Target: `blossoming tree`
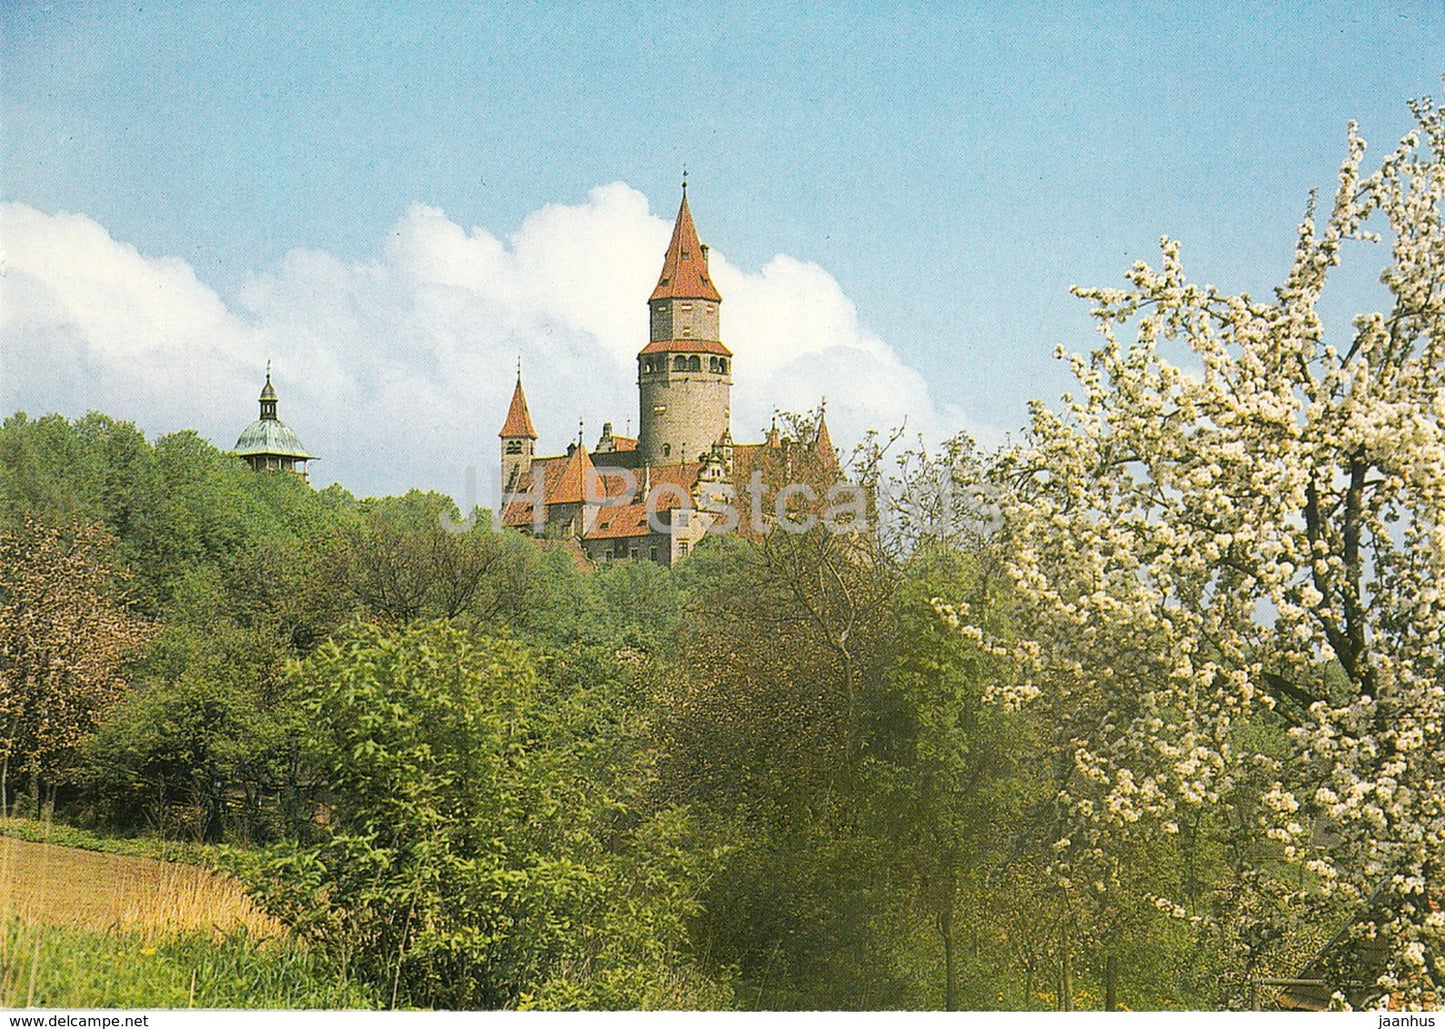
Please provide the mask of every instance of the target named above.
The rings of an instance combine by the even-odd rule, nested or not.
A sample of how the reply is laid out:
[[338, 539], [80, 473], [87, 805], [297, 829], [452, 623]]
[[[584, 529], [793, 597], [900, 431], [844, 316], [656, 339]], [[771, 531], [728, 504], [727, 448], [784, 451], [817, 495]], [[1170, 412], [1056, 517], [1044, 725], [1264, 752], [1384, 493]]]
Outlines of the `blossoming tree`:
[[[1429, 1004], [1445, 981], [1445, 660], [1445, 228], [1445, 109], [1423, 100], [1412, 104], [1418, 127], [1370, 173], [1362, 168], [1365, 146], [1351, 126], [1333, 207], [1318, 225], [1313, 199], [1299, 233], [1290, 274], [1267, 301], [1188, 282], [1175, 241], [1163, 241], [1161, 268], [1134, 265], [1126, 288], [1077, 290], [1092, 303], [1104, 344], [1091, 355], [1069, 357], [1082, 389], [1061, 414], [1035, 404], [1029, 434], [999, 460], [1011, 572], [1023, 604], [1020, 682], [999, 689], [1005, 700], [1052, 704], [1060, 764], [1054, 886], [1095, 917], [1145, 904], [1178, 918], [1210, 916], [1183, 878], [1153, 877], [1128, 859], [1174, 842], [1176, 852], [1224, 840], [1241, 884], [1230, 917], [1239, 919], [1248, 962], [1263, 968], [1263, 942], [1343, 918], [1373, 950], [1374, 993]], [[1326, 282], [1346, 254], [1380, 239], [1389, 245], [1385, 310], [1358, 315], [1337, 341], [1318, 308]], [[943, 613], [967, 625], [967, 612]]]

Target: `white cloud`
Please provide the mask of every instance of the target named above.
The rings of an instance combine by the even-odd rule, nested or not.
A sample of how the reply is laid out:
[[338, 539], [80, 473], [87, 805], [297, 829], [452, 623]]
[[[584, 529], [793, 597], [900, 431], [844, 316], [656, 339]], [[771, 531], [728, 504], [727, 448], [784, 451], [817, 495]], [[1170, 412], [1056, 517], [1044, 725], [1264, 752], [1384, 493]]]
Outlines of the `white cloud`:
[[[645, 196], [620, 182], [593, 189], [584, 204], [541, 207], [505, 241], [478, 227], [467, 231], [434, 208], [416, 204], [400, 218], [373, 259], [348, 263], [322, 251], [293, 250], [277, 266], [252, 275], [229, 303], [200, 281], [184, 260], [144, 256], [83, 215], [48, 215], [14, 202], [0, 207], [5, 253], [0, 289], [0, 405], [75, 416], [93, 408], [136, 421], [150, 434], [191, 426], [226, 448], [253, 417], [264, 361], [274, 359], [282, 415], [323, 460], [313, 467], [314, 482], [340, 481], [359, 493], [392, 492], [414, 485], [460, 494], [466, 466], [491, 469], [519, 354], [522, 358], [529, 403], [545, 449], [561, 449], [584, 418], [589, 444], [607, 418], [618, 432], [636, 428], [635, 355], [647, 338], [647, 302], [671, 231], [671, 218], [650, 214]], [[831, 275], [816, 265], [779, 254], [756, 273], [739, 270], [714, 249], [712, 270], [723, 296], [723, 337], [737, 355], [733, 408], [734, 436], [753, 439], [776, 408], [803, 410], [827, 395], [830, 424], [839, 443], [907, 418], [911, 426], [937, 435], [960, 426], [962, 415], [935, 404], [924, 381], [890, 347], [861, 327], [854, 306]]]

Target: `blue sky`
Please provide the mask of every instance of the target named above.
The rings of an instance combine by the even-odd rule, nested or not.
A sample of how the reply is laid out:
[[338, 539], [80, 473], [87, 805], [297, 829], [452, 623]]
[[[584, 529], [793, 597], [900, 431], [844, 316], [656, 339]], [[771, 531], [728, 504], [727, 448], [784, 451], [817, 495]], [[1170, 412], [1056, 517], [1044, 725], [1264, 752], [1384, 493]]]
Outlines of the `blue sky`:
[[[815, 394], [838, 397], [846, 430], [901, 411], [930, 432], [962, 427], [992, 439], [1023, 423], [1029, 397], [1053, 398], [1069, 384], [1052, 348], [1092, 346], [1091, 325], [1070, 284], [1116, 284], [1131, 261], [1154, 258], [1161, 233], [1180, 238], [1192, 276], [1233, 290], [1265, 291], [1284, 274], [1308, 190], [1331, 191], [1350, 118], [1378, 155], [1411, 127], [1408, 98], [1440, 94], [1445, 62], [1445, 3], [811, 4], [476, 4], [8, 3], [0, 6], [0, 167], [8, 213], [0, 223], [13, 280], [0, 360], [0, 406], [80, 414], [93, 407], [136, 420], [151, 434], [193, 424], [224, 447], [254, 414], [254, 367], [276, 350], [285, 417], [326, 460], [315, 469], [364, 493], [417, 485], [455, 492], [461, 464], [489, 462], [514, 364], [502, 352], [522, 352], [545, 444], [562, 445], [584, 415], [588, 435], [633, 403], [625, 311], [643, 314], [686, 164], [698, 229], [738, 283], [723, 305], [724, 337], [744, 360], [748, 344], [732, 334], [784, 324], [807, 336], [810, 309], [832, 329], [744, 387], [788, 395], [738, 397], [739, 438], [751, 437], [770, 406]], [[176, 310], [153, 310], [129, 351], [118, 344], [138, 319], [84, 320], [67, 289], [90, 295], [130, 275], [151, 305], [184, 293]], [[611, 264], [636, 268], [642, 283], [618, 316], [571, 315], [558, 300], [514, 301], [528, 268], [570, 303], [587, 305]], [[498, 246], [508, 260], [506, 301], [482, 272], [413, 274], [448, 253], [468, 268], [490, 268]], [[362, 434], [344, 412], [385, 420], [408, 442], [347, 453]], [[168, 400], [176, 376], [236, 379], [192, 405]], [[415, 386], [415, 403], [389, 407], [377, 399], [391, 381]], [[64, 354], [48, 373], [19, 374], [43, 346]], [[547, 232], [592, 234], [572, 262]], [[116, 252], [83, 275], [67, 247]], [[544, 379], [562, 361], [593, 366]], [[614, 262], [607, 241], [632, 249]], [[757, 363], [787, 346], [767, 342]]]

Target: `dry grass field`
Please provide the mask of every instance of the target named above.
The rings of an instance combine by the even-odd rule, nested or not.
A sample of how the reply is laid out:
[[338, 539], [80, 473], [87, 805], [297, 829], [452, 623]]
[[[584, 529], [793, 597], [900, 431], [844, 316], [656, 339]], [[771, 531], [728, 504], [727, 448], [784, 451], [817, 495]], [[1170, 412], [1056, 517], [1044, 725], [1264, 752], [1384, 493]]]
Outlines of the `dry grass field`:
[[243, 927], [256, 938], [279, 936], [282, 930], [273, 920], [258, 912], [234, 881], [197, 866], [76, 849], [0, 836], [0, 918], [17, 917], [27, 922], [98, 929], [226, 932]]

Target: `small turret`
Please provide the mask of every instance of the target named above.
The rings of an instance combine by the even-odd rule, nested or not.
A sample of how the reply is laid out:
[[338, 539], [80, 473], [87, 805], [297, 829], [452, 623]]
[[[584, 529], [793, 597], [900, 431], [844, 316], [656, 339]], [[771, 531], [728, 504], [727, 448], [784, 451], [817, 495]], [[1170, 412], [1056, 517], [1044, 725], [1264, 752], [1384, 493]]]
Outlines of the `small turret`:
[[240, 434], [234, 452], [245, 460], [255, 471], [274, 470], [292, 471], [306, 481], [305, 462], [317, 459], [307, 452], [295, 432], [279, 419], [277, 412], [278, 396], [272, 384], [268, 362], [265, 383], [259, 397], [260, 417]]
[[505, 491], [513, 491], [522, 477], [530, 472], [537, 435], [528, 411], [526, 400], [522, 385], [519, 361], [517, 378], [506, 421], [500, 431], [502, 482]]

